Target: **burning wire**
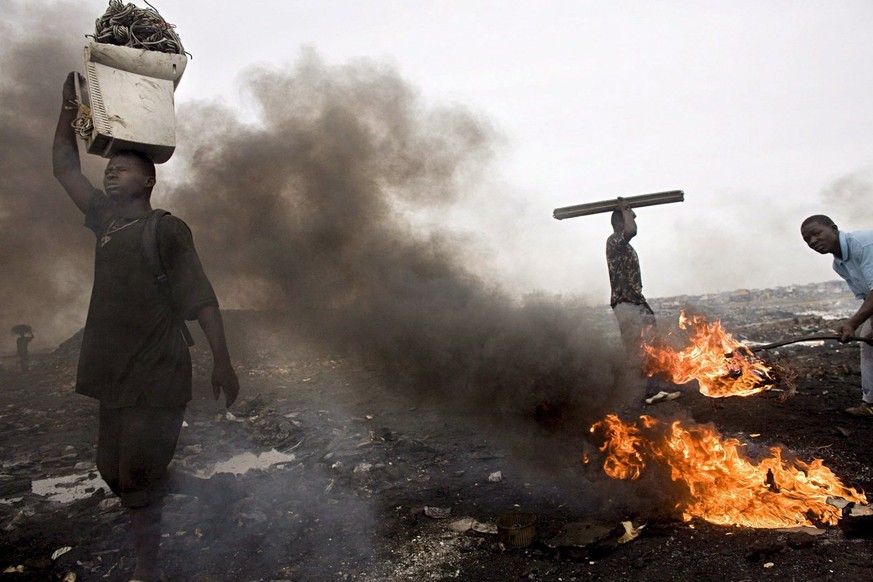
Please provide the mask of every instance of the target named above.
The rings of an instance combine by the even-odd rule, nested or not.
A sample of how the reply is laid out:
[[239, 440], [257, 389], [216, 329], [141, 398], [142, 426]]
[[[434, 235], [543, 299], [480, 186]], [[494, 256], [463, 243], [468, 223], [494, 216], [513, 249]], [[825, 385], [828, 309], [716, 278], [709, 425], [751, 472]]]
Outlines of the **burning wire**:
[[660, 373], [666, 375], [674, 384], [683, 384], [697, 379], [702, 394], [714, 398], [734, 396], [749, 396], [763, 391], [771, 386], [773, 379], [771, 370], [754, 356], [751, 351], [732, 337], [718, 321], [710, 323], [701, 315], [688, 316], [683, 311], [680, 315], [679, 326], [686, 334], [687, 347], [678, 350], [669, 345], [642, 344], [645, 355], [644, 370], [650, 376]]
[[131, 3], [125, 4], [120, 0], [109, 0], [109, 6], [104, 14], [95, 23], [96, 34], [92, 37], [96, 42], [176, 54], [186, 54], [179, 37], [174, 30], [175, 25], [166, 22], [154, 7], [146, 1], [149, 8], [140, 8]]
[[843, 515], [830, 499], [843, 499], [853, 503], [866, 504], [867, 499], [863, 492], [847, 486], [818, 458], [808, 463], [784, 458], [781, 448], [771, 447], [769, 456], [756, 461], [748, 459], [742, 452], [743, 443], [733, 438], [724, 438], [709, 426], [678, 422], [665, 423], [648, 416], [641, 416], [638, 422], [624, 422], [615, 415], [609, 415], [591, 427], [591, 432], [600, 434], [604, 440], [599, 450], [604, 454], [603, 470], [611, 479], [638, 480], [650, 464], [669, 468], [671, 481], [684, 485], [684, 494], [676, 500], [676, 507], [686, 521], [696, 518], [720, 525], [739, 525], [758, 528], [775, 528], [813, 525], [818, 522], [834, 526]]

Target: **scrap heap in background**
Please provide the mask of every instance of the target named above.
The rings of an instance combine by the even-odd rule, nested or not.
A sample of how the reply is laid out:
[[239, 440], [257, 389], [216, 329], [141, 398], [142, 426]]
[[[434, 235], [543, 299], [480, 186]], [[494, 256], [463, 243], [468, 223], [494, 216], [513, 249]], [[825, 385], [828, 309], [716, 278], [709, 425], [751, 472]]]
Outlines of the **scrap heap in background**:
[[166, 22], [153, 7], [144, 9], [116, 0], [110, 0], [108, 9], [96, 22], [95, 39], [84, 48], [85, 84], [80, 83], [78, 89], [80, 112], [75, 124], [78, 134], [86, 142], [88, 153], [108, 158], [120, 150], [131, 149], [143, 152], [156, 163], [167, 162], [175, 149], [175, 126], [174, 91], [185, 69], [188, 59], [173, 25]]

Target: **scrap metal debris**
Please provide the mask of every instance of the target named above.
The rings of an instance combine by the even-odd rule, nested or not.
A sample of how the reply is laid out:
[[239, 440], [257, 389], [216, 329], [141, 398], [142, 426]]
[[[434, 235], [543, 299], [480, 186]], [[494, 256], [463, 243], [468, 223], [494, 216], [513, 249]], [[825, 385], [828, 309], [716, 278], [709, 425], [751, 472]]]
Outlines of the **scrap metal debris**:
[[848, 515], [852, 517], [866, 517], [873, 516], [873, 508], [867, 505], [858, 505], [856, 504], [849, 510]]
[[673, 400], [677, 399], [681, 396], [681, 392], [679, 391], [668, 392], [664, 391], [659, 391], [658, 393], [651, 397], [645, 399], [646, 404], [654, 404], [660, 402], [664, 402]]
[[825, 502], [839, 509], [844, 509], [852, 503], [846, 499], [842, 498], [828, 497]]
[[622, 521], [621, 524], [626, 532], [618, 539], [618, 543], [621, 544], [627, 543], [637, 538], [641, 534], [645, 524], [638, 527], [634, 527], [632, 521]]
[[495, 535], [499, 532], [495, 523], [483, 523], [471, 517], [465, 517], [452, 522], [448, 526], [449, 529], [458, 533], [465, 533], [470, 531], [483, 534], [491, 534]]
[[862, 503], [855, 503], [841, 497], [828, 497], [826, 501], [828, 505], [832, 505], [838, 509], [842, 510], [844, 515], [852, 517], [868, 517], [873, 516], [873, 507]]
[[68, 546], [65, 546], [54, 551], [51, 557], [52, 561], [57, 560], [59, 557], [72, 550], [72, 547]]
[[[241, 359], [240, 373], [265, 397], [240, 402], [232, 409], [238, 421], [218, 420], [211, 400], [196, 401], [189, 412], [175, 462], [191, 470], [206, 471], [218, 461], [248, 451], [267, 452], [259, 443], [283, 440], [277, 450], [295, 460], [258, 468], [245, 476], [246, 484], [266, 493], [247, 498], [209, 519], [200, 500], [174, 495], [168, 497], [173, 535], [163, 541], [184, 560], [169, 564], [172, 572], [189, 578], [220, 579], [219, 538], [235, 531], [257, 539], [271, 557], [293, 544], [320, 549], [275, 566], [269, 579], [314, 579], [312, 571], [330, 572], [332, 579], [371, 582], [441, 578], [494, 579], [521, 563], [520, 577], [539, 580], [578, 577], [614, 579], [635, 574], [616, 563], [635, 568], [637, 578], [647, 578], [654, 569], [686, 564], [692, 551], [700, 566], [736, 562], [736, 578], [753, 579], [752, 571], [771, 561], [766, 545], [754, 550], [754, 563], [741, 559], [754, 537], [777, 541], [772, 547], [781, 552], [815, 545], [815, 552], [795, 552], [768, 572], [785, 578], [787, 562], [804, 568], [824, 557], [833, 558], [843, 579], [862, 579], [870, 558], [854, 553], [857, 562], [838, 564], [840, 555], [853, 552], [850, 537], [871, 535], [869, 506], [845, 507], [840, 529], [794, 528], [776, 533], [732, 529], [720, 538], [723, 528], [652, 522], [633, 544], [617, 545], [629, 529], [617, 521], [565, 523], [577, 517], [557, 499], [552, 509], [543, 510], [540, 544], [526, 552], [499, 554], [498, 529], [487, 513], [519, 501], [517, 494], [537, 491], [518, 479], [507, 479], [502, 486], [483, 486], [484, 479], [499, 468], [513, 469], [512, 460], [496, 442], [448, 440], [435, 428], [410, 430], [406, 406], [369, 415], [382, 393], [370, 394], [357, 410], [319, 410], [323, 400], [315, 392], [345, 385], [344, 368], [327, 361], [301, 358], [279, 365], [260, 353]], [[26, 391], [5, 390], [10, 408], [0, 408], [5, 437], [0, 468], [1, 528], [9, 544], [39, 552], [10, 556], [2, 578], [59, 579], [66, 567], [77, 567], [79, 579], [130, 578], [129, 541], [112, 524], [124, 523], [124, 510], [117, 499], [99, 486], [85, 499], [63, 504], [32, 493], [30, 481], [78, 471], [94, 473], [92, 444], [71, 431], [64, 441], [47, 436], [57, 431], [57, 418], [71, 418], [83, 426], [92, 420], [93, 410], [71, 395], [80, 338], [76, 337], [42, 362], [41, 376], [32, 376]], [[843, 389], [821, 390], [858, 377], [857, 355], [836, 344], [813, 350], [805, 346], [785, 349], [801, 381], [801, 395], [819, 410], [841, 410]], [[799, 326], [821, 327], [819, 318], [784, 319], [772, 324], [773, 316], [732, 309], [731, 316], [760, 337], [797, 332]], [[337, 534], [361, 540], [374, 529], [369, 520], [348, 519], [362, 506], [369, 507], [375, 501], [389, 509], [375, 516], [390, 537], [375, 539], [379, 560], [359, 556]], [[36, 537], [43, 523], [68, 523], [77, 525], [97, 523], [106, 535], [90, 537], [79, 528], [61, 542], [73, 544], [77, 560], [68, 554], [49, 564], [49, 556], [60, 544]], [[832, 434], [831, 454], [842, 453], [844, 465], [855, 467], [849, 441], [836, 435], [841, 418], [817, 429], [818, 436]], [[207, 390], [211, 359], [194, 349], [194, 367]], [[426, 520], [422, 507], [429, 503], [461, 515]], [[761, 425], [736, 423], [732, 431], [761, 431]], [[46, 395], [47, 406], [33, 406], [33, 395]], [[486, 566], [496, 569], [493, 576], [473, 569]], [[763, 409], [776, 403], [762, 398], [756, 403]], [[245, 552], [236, 548], [228, 557], [239, 559]], [[348, 376], [365, 385], [359, 370]], [[692, 406], [697, 396], [682, 392]], [[63, 407], [64, 415], [55, 414], [52, 406]], [[622, 554], [611, 562], [608, 554], [618, 551]], [[218, 432], [222, 438], [201, 438]]]
[[429, 506], [424, 506], [424, 514], [429, 517], [435, 519], [444, 519], [450, 516], [451, 512], [451, 508], [444, 508]]

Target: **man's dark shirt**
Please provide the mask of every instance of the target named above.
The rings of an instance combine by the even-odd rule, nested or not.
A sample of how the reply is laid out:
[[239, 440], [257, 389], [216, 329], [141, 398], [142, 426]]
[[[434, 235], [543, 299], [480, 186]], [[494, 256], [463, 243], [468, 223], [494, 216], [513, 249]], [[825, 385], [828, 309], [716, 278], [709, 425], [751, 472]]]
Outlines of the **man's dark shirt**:
[[624, 232], [614, 233], [608, 237], [606, 247], [606, 255], [611, 287], [611, 299], [610, 304], [613, 308], [617, 303], [629, 303], [648, 306], [642, 292], [642, 287], [639, 260], [635, 251], [626, 238]]
[[174, 303], [180, 316], [175, 315], [166, 294], [148, 268], [142, 250], [142, 231], [148, 212], [131, 216], [120, 216], [101, 191], [94, 191], [84, 224], [96, 234], [94, 285], [80, 353], [76, 387], [78, 393], [97, 398], [107, 409], [133, 406], [142, 395], [148, 406], [166, 407], [183, 405], [191, 399], [191, 364], [189, 352], [179, 327], [180, 317], [194, 320], [201, 308], [218, 303], [213, 290], [201, 267], [190, 231], [183, 221], [169, 215], [161, 219], [158, 233], [160, 256], [168, 275]]

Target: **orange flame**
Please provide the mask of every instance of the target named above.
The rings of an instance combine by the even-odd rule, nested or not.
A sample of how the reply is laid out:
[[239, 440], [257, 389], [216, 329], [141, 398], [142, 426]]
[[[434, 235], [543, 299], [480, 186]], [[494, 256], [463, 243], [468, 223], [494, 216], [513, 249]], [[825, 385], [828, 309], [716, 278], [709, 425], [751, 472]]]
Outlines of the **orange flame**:
[[648, 416], [640, 416], [640, 424], [623, 422], [615, 415], [611, 414], [591, 427], [591, 432], [602, 431], [607, 438], [600, 449], [606, 456], [603, 467], [608, 476], [617, 479], [638, 479], [649, 462], [669, 467], [672, 480], [687, 486], [688, 497], [675, 504], [685, 521], [697, 518], [719, 525], [737, 525], [759, 528], [776, 528], [814, 525], [813, 520], [834, 526], [841, 517], [840, 509], [827, 503], [827, 497], [842, 498], [853, 502], [866, 503], [866, 496], [854, 488], [846, 487], [819, 458], [809, 462], [784, 460], [778, 447], [770, 448], [771, 456], [756, 464], [744, 458], [739, 449], [744, 444], [735, 439], [723, 439], [714, 430], [702, 425], [683, 426], [678, 420], [668, 425]]
[[674, 384], [683, 384], [694, 380], [698, 380], [700, 392], [709, 397], [747, 396], [761, 392], [769, 387], [772, 380], [770, 368], [753, 358], [749, 350], [725, 331], [720, 322], [708, 323], [703, 316], [698, 315], [688, 318], [683, 310], [679, 319], [679, 328], [688, 331], [690, 346], [678, 352], [670, 346], [659, 347], [645, 343], [641, 344], [645, 353], [644, 370], [647, 375], [652, 376], [657, 373], [665, 373]]

